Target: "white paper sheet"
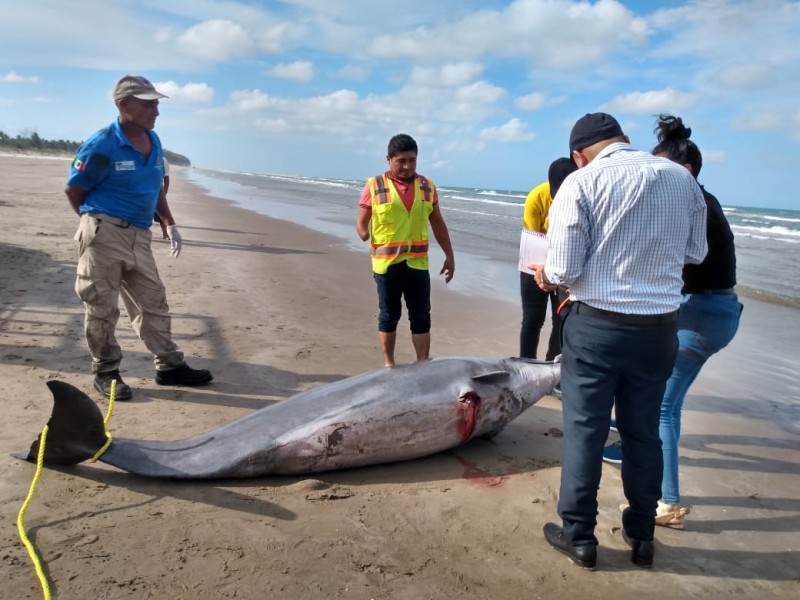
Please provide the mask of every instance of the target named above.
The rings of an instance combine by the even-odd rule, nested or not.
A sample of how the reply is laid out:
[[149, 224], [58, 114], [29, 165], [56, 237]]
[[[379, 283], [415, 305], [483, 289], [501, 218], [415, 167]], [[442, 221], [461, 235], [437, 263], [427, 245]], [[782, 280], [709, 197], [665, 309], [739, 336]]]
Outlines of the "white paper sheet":
[[529, 229], [523, 228], [520, 241], [519, 263], [518, 267], [520, 271], [532, 274], [534, 272], [528, 268], [528, 265], [545, 263], [547, 254], [547, 240], [546, 235]]

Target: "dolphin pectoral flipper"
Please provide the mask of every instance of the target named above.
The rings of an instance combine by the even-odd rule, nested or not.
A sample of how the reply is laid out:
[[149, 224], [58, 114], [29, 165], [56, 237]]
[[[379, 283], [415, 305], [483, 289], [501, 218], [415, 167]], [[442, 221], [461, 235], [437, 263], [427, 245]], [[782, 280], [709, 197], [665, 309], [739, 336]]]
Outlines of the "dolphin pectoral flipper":
[[472, 381], [479, 381], [489, 383], [498, 381], [504, 379], [509, 379], [511, 374], [507, 371], [503, 370], [499, 370], [497, 371], [492, 371], [478, 374], [472, 376]]
[[[106, 443], [106, 436], [102, 413], [93, 400], [72, 385], [52, 379], [46, 383], [53, 394], [54, 402], [53, 410], [48, 423], [48, 430], [44, 458], [45, 464], [73, 465], [91, 458]], [[28, 453], [22, 452], [13, 454], [14, 457], [36, 463], [39, 450], [41, 433], [32, 444]]]

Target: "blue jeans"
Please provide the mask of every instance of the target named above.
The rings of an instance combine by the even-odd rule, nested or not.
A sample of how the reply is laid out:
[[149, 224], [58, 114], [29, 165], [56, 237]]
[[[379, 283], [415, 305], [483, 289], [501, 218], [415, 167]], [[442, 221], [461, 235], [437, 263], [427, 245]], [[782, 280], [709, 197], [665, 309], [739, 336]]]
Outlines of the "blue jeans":
[[680, 436], [681, 412], [686, 394], [708, 358], [726, 346], [734, 337], [738, 329], [742, 307], [735, 294], [713, 294], [699, 293], [684, 295], [680, 311], [678, 329], [679, 348], [675, 364], [667, 384], [661, 406], [659, 433], [662, 443], [664, 469], [662, 483], [662, 501], [669, 504], [680, 504], [678, 467], [678, 445]]

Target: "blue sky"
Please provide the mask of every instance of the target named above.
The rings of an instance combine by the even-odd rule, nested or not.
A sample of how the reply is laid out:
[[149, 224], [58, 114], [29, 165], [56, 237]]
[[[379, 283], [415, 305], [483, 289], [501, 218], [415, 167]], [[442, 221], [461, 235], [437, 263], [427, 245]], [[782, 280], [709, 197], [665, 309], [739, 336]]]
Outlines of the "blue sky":
[[0, 24], [0, 129], [12, 135], [36, 130], [42, 137], [81, 140], [116, 117], [110, 91], [118, 77], [128, 72], [146, 75], [171, 99], [163, 100], [157, 130], [166, 148], [187, 155], [197, 167], [361, 180], [384, 169], [387, 139], [399, 131], [413, 135], [420, 145], [418, 169], [441, 185], [526, 191], [544, 180], [550, 161], [567, 153], [568, 129], [584, 113], [600, 110], [616, 115], [634, 145], [647, 151], [653, 147], [655, 114], [668, 113], [684, 117], [706, 160], [699, 180], [726, 205], [800, 209], [800, 2], [773, 0], [619, 1], [521, 0], [405, 0], [399, 3], [355, 0], [216, 1], [38, 0], [34, 2], [3, 2]]

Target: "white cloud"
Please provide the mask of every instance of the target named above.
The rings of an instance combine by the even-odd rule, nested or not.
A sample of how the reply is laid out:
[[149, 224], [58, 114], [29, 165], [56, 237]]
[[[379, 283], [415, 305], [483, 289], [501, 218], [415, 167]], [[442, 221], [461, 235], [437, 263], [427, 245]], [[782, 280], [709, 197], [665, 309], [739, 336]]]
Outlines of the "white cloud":
[[350, 90], [338, 90], [330, 94], [311, 98], [302, 101], [309, 105], [317, 108], [321, 108], [327, 110], [347, 110], [354, 109], [358, 101], [358, 95], [354, 92]]
[[359, 81], [367, 79], [371, 75], [371, 70], [364, 66], [350, 64], [345, 66], [338, 70], [335, 74], [340, 77]]
[[475, 81], [475, 79], [481, 75], [483, 68], [481, 64], [473, 62], [459, 62], [455, 63], [449, 63], [436, 67], [427, 67], [417, 66], [412, 69], [409, 79], [409, 85], [419, 85], [429, 87], [452, 87], [465, 85]]
[[797, 38], [800, 15], [800, 3], [781, 0], [701, 0], [686, 3], [682, 6], [658, 11], [649, 17], [651, 26], [670, 35], [668, 42], [658, 49], [659, 53], [664, 53], [670, 56], [690, 56], [693, 60], [713, 58], [734, 65], [740, 60], [745, 63], [760, 59], [792, 56], [796, 59], [800, 54], [795, 44], [788, 45], [780, 42]]
[[278, 102], [278, 100], [272, 98], [259, 90], [239, 90], [230, 93], [230, 107], [239, 112], [247, 112], [266, 109]]
[[722, 68], [718, 74], [717, 81], [725, 87], [734, 89], [759, 91], [765, 87], [771, 87], [776, 78], [774, 67], [770, 64], [759, 62], [751, 62], [749, 63], [729, 65]]
[[276, 54], [285, 51], [293, 38], [302, 38], [302, 32], [289, 23], [282, 22], [276, 24], [260, 27], [254, 32], [254, 39], [260, 51], [272, 54]]
[[755, 131], [765, 131], [778, 130], [785, 127], [791, 122], [791, 116], [785, 111], [763, 111], [744, 116], [740, 116], [734, 119], [732, 124], [734, 128], [742, 130]]
[[303, 60], [299, 60], [291, 63], [281, 63], [268, 70], [268, 73], [276, 77], [287, 79], [299, 82], [307, 82], [313, 79], [315, 74], [315, 69], [312, 62]]
[[789, 140], [796, 142], [800, 141], [800, 109], [793, 107], [779, 110], [765, 110], [745, 115], [741, 115], [735, 118], [732, 123], [733, 128], [739, 130], [762, 132], [778, 132], [787, 136]]
[[178, 39], [178, 45], [186, 54], [211, 61], [224, 61], [234, 58], [252, 55], [256, 49], [256, 44], [249, 32], [239, 25], [229, 20], [215, 19], [198, 24], [187, 29]]
[[165, 82], [158, 82], [154, 83], [155, 88], [160, 92], [165, 94], [169, 97], [169, 101], [179, 104], [192, 105], [205, 105], [213, 103], [214, 89], [204, 83], [188, 83], [182, 86], [170, 80]]
[[630, 134], [640, 129], [639, 123], [635, 121], [624, 121], [620, 122], [623, 132], [629, 135]]
[[678, 113], [694, 105], [698, 100], [698, 94], [678, 91], [672, 88], [666, 88], [662, 90], [655, 90], [644, 92], [633, 92], [617, 96], [610, 101], [600, 106], [599, 110], [613, 113], [617, 112], [640, 115], [654, 115], [662, 113]]
[[705, 149], [702, 150], [703, 162], [710, 164], [721, 164], [725, 162], [727, 158], [727, 154], [726, 151], [722, 150]]
[[455, 89], [455, 94], [447, 100], [441, 115], [444, 120], [479, 121], [487, 116], [494, 108], [497, 103], [506, 93], [504, 89], [484, 81], [480, 81]]
[[[567, 0], [515, 0], [500, 10], [486, 9], [472, 12], [463, 17], [439, 26], [425, 27], [378, 36], [368, 46], [368, 51], [374, 56], [381, 58], [404, 58], [425, 63], [479, 58], [483, 56], [518, 57], [531, 63], [559, 68], [601, 63], [613, 51], [631, 42], [639, 43], [645, 40], [648, 32], [646, 20], [637, 17], [617, 0], [600, 0], [592, 4]], [[556, 37], [553, 44], [542, 41], [552, 39]]]
[[528, 131], [528, 124], [517, 118], [513, 118], [501, 126], [484, 128], [478, 136], [483, 140], [497, 142], [508, 143], [529, 141], [535, 138], [535, 133]]
[[539, 110], [545, 106], [547, 102], [547, 95], [541, 92], [535, 92], [525, 96], [521, 96], [514, 101], [514, 106], [519, 109], [533, 112]]
[[40, 79], [36, 76], [24, 77], [19, 75], [13, 70], [0, 77], [0, 82], [11, 83], [40, 83]]
[[268, 133], [284, 133], [291, 130], [290, 124], [284, 119], [256, 119], [254, 123], [261, 130]]

